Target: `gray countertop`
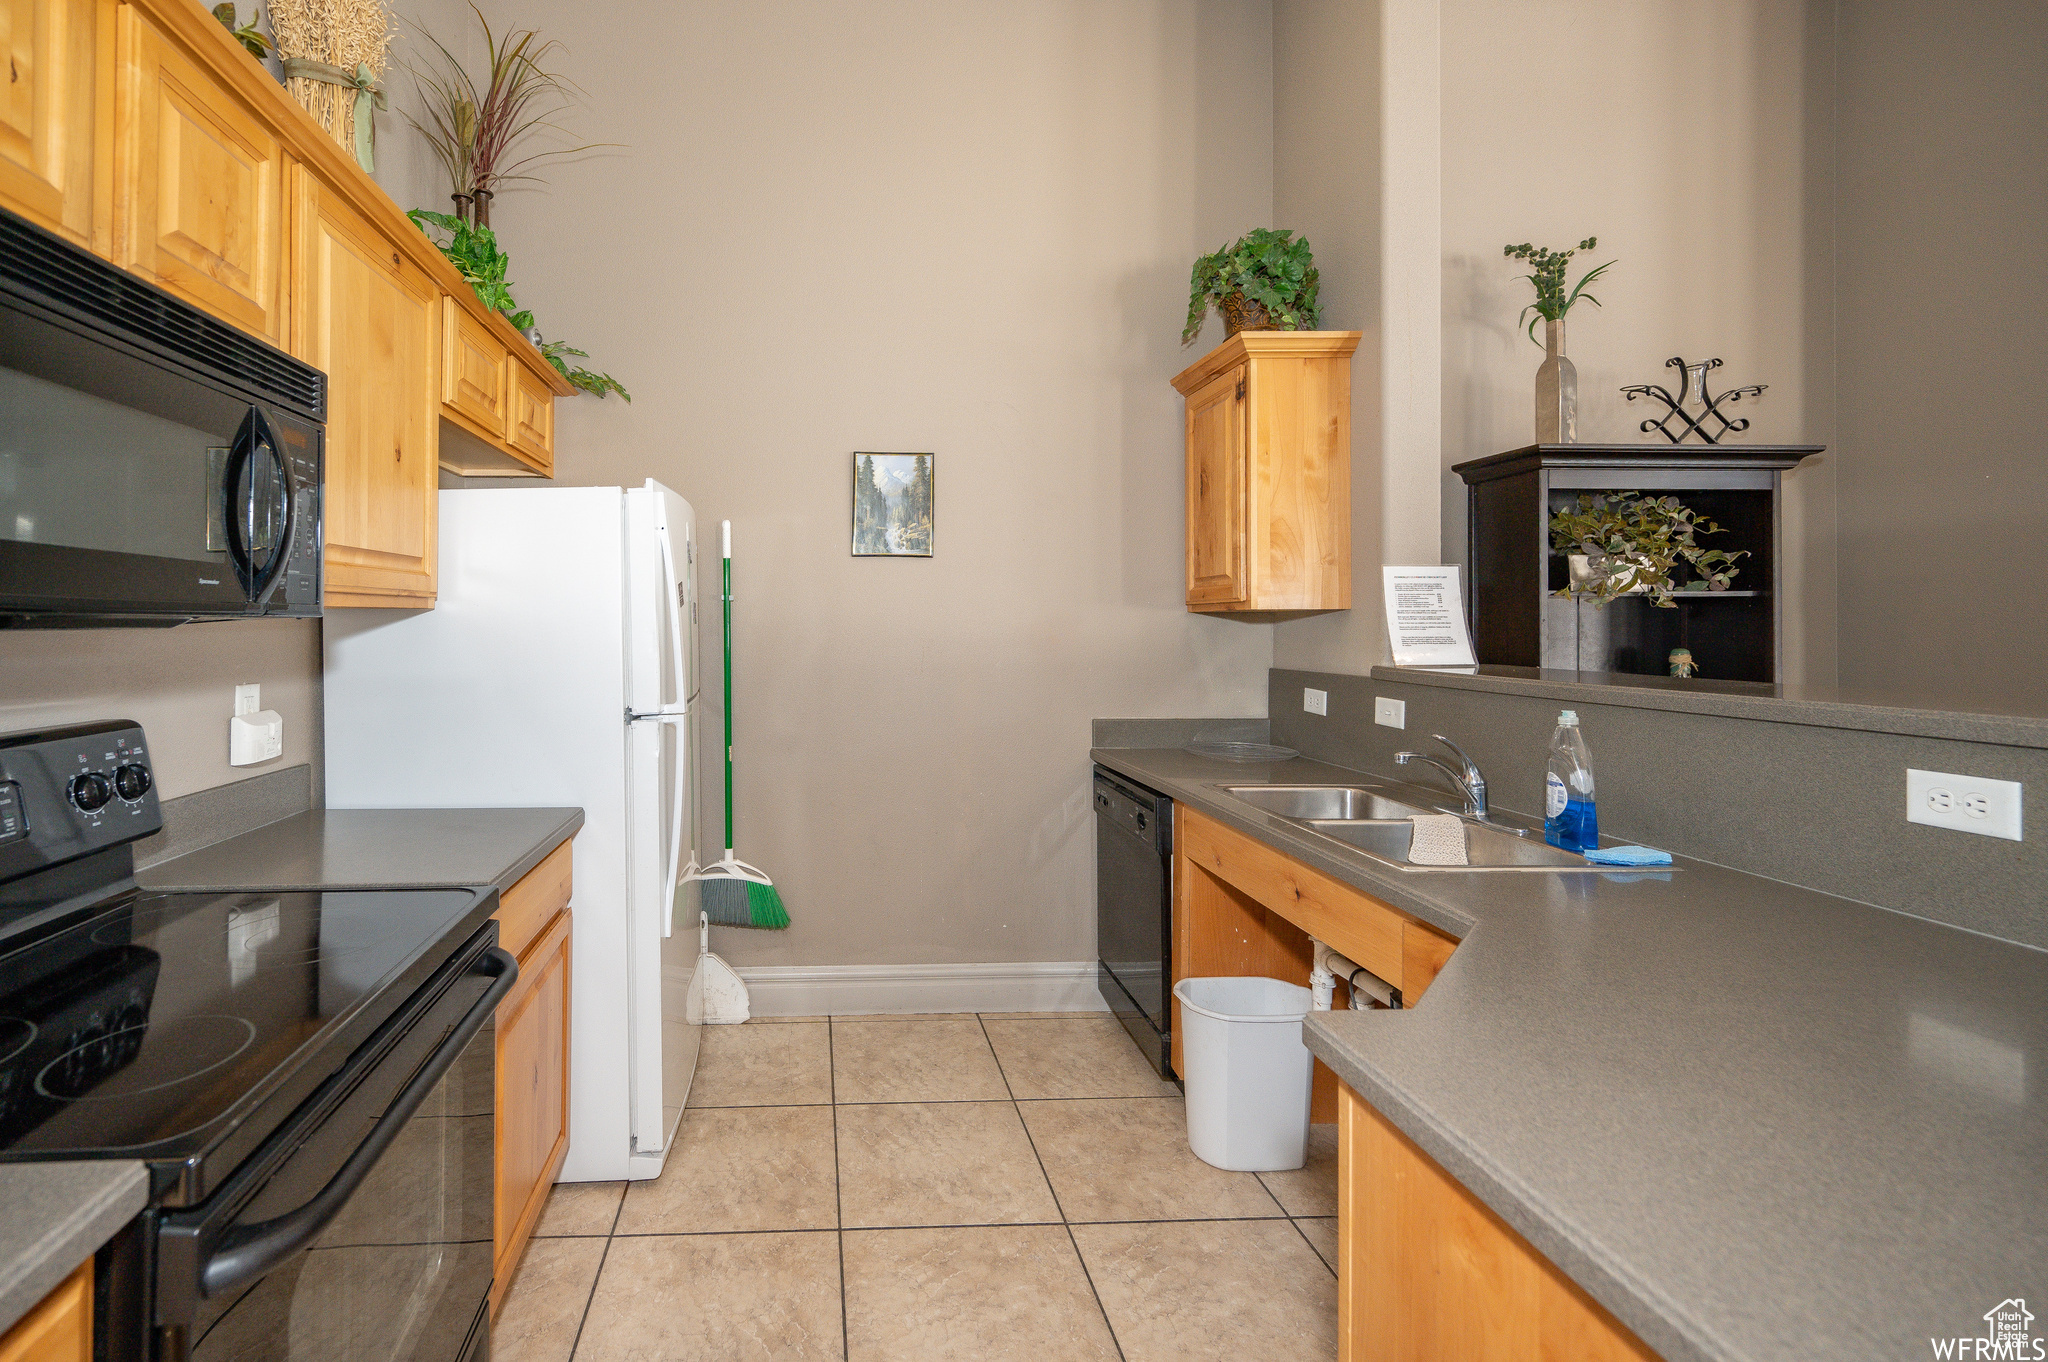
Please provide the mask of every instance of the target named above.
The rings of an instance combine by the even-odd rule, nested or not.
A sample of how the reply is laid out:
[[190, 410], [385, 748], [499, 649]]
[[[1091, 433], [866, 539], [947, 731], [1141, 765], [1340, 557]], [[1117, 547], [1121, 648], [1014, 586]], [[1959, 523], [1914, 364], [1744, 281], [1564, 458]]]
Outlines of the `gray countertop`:
[[1682, 858], [1670, 872], [1417, 874], [1380, 869], [1347, 847], [1230, 799], [1216, 783], [1346, 781], [1362, 774], [1314, 762], [1220, 763], [1175, 750], [1095, 749], [1094, 759], [1464, 939], [1413, 1011], [1317, 1014], [1304, 1028], [1308, 1044], [1338, 1075], [1668, 1360], [1927, 1357], [1930, 1338], [1981, 1335], [1984, 1313], [2010, 1297], [2048, 1298], [2048, 953]]
[[141, 1161], [123, 1160], [0, 1164], [0, 1289], [0, 1332], [10, 1327], [145, 1207], [148, 1175]]
[[506, 890], [584, 823], [579, 808], [487, 808], [483, 809], [312, 809], [138, 871], [137, 881], [149, 889], [325, 889], [403, 886], [491, 886]]

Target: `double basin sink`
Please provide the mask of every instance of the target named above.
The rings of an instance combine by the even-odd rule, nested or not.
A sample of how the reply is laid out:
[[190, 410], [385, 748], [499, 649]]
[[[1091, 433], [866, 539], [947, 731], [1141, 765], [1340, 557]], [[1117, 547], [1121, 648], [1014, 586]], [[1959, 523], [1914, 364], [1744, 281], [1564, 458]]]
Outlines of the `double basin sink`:
[[1415, 815], [1445, 812], [1396, 797], [1407, 792], [1362, 785], [1254, 784], [1219, 784], [1214, 788], [1239, 801], [1333, 839], [1387, 867], [1406, 872], [1461, 873], [1507, 871], [1611, 871], [1576, 854], [1551, 846], [1526, 830], [1462, 817], [1468, 864], [1461, 866], [1415, 864], [1408, 859]]

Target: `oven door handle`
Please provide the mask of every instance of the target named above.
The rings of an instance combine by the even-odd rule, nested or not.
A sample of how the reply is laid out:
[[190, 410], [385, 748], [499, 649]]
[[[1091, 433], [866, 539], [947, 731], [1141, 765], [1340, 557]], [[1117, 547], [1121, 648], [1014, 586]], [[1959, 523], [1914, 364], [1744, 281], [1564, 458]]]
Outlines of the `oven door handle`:
[[313, 1198], [293, 1212], [231, 1231], [200, 1266], [199, 1281], [201, 1295], [212, 1299], [262, 1276], [310, 1242], [335, 1218], [403, 1127], [517, 981], [517, 960], [500, 946], [488, 947], [477, 960], [477, 972], [496, 975], [490, 986], [391, 1103], [365, 1139]]

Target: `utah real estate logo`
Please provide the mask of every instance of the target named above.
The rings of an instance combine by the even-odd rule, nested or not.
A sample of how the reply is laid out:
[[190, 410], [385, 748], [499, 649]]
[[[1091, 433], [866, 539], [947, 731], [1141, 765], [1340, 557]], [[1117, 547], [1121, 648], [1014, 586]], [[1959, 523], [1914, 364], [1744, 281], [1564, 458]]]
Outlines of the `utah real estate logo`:
[[2023, 1298], [2008, 1298], [1985, 1313], [1986, 1337], [1930, 1338], [1934, 1358], [1973, 1362], [2010, 1359], [2026, 1362], [2048, 1359], [2048, 1337], [2033, 1339], [2030, 1328], [2034, 1317]]

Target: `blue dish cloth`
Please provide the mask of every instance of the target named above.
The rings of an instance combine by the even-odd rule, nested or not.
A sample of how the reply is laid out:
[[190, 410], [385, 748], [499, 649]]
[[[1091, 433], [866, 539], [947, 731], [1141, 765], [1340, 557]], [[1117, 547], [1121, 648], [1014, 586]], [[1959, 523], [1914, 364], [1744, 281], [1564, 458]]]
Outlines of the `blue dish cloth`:
[[1598, 864], [1632, 866], [1665, 865], [1671, 864], [1673, 858], [1669, 852], [1637, 845], [1627, 845], [1586, 850], [1583, 854], [1586, 859]]

